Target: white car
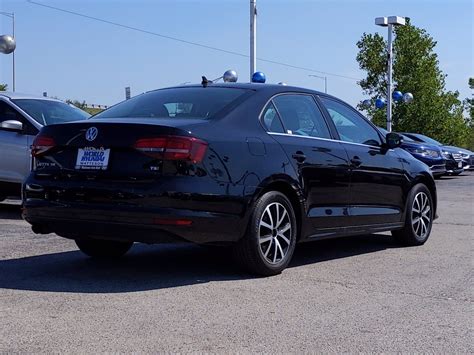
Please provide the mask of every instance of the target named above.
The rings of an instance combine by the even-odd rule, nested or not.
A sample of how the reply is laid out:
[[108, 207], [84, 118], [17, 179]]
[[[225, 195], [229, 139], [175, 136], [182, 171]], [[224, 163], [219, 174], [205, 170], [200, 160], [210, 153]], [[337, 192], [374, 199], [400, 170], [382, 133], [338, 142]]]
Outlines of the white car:
[[0, 201], [9, 196], [19, 196], [22, 183], [30, 171], [30, 147], [34, 138], [42, 127], [46, 125], [87, 119], [90, 115], [82, 110], [55, 99], [8, 92], [0, 92]]

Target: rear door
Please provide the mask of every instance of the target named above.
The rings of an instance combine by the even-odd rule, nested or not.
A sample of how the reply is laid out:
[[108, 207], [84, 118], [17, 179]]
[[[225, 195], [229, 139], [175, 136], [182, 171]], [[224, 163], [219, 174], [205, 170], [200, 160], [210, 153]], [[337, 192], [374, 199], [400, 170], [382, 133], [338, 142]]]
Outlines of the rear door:
[[0, 100], [0, 122], [11, 120], [21, 121], [23, 125], [23, 131], [14, 131], [7, 129], [0, 128], [0, 181], [4, 182], [21, 183], [29, 172], [30, 168], [30, 152], [29, 148], [32, 142], [33, 137], [37, 130], [18, 112], [14, 108], [4, 101]]
[[349, 194], [349, 168], [347, 155], [343, 147], [339, 142], [332, 140], [329, 128], [317, 103], [312, 95], [295, 93], [278, 95], [272, 99], [263, 112], [263, 121], [270, 133], [283, 147], [298, 175], [306, 200], [306, 214], [310, 218], [312, 227], [321, 231], [320, 229], [344, 227], [349, 218], [347, 208], [350, 201]]
[[351, 175], [351, 193], [350, 204], [351, 224], [360, 226], [394, 222], [400, 222], [404, 207], [403, 192], [405, 181], [403, 166], [398, 155], [395, 150], [388, 150], [382, 147], [382, 138], [376, 129], [360, 114], [354, 109], [341, 101], [325, 97], [320, 98], [337, 130], [339, 137], [347, 152], [349, 158]]

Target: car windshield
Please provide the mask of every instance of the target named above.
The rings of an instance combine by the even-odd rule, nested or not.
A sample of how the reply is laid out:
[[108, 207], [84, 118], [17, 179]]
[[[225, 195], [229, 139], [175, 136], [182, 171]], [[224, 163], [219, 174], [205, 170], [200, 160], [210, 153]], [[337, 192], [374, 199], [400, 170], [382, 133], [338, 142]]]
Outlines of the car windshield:
[[442, 145], [441, 143], [429, 137], [419, 134], [411, 134], [411, 137], [415, 138], [418, 142], [419, 141], [432, 144], [434, 145], [438, 145], [438, 146]]
[[206, 119], [214, 117], [221, 111], [232, 106], [244, 95], [251, 90], [236, 88], [208, 87], [190, 87], [188, 88], [177, 88], [157, 90], [143, 94], [122, 102], [94, 116], [94, 118], [120, 118], [124, 117], [141, 118], [202, 118]]
[[84, 120], [90, 117], [90, 114], [75, 107], [59, 101], [36, 99], [16, 99], [12, 100], [15, 104], [28, 114], [35, 120], [42, 125], [47, 125], [68, 122], [73, 121]]

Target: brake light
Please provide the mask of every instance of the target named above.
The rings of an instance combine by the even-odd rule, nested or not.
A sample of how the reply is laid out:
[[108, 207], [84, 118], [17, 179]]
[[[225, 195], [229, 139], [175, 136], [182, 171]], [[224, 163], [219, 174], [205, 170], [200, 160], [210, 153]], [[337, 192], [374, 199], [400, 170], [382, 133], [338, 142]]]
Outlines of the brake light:
[[161, 137], [138, 139], [134, 145], [134, 148], [143, 153], [156, 159], [171, 160], [187, 160], [196, 163], [202, 161], [206, 152], [208, 144], [201, 140], [194, 137], [168, 136]]
[[38, 157], [45, 154], [46, 152], [55, 147], [56, 144], [53, 138], [43, 135], [39, 134], [41, 135], [36, 136], [31, 147], [31, 155], [34, 157]]

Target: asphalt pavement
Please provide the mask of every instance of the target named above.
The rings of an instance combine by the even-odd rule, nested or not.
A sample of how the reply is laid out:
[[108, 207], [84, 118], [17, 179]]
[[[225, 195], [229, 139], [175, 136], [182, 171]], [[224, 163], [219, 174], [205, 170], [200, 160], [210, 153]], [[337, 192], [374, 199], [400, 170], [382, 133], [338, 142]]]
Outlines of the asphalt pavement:
[[190, 245], [136, 245], [126, 257], [117, 262], [96, 262], [80, 254], [73, 242], [54, 235], [35, 235], [21, 218], [19, 202], [9, 201], [0, 205], [0, 353], [103, 352], [198, 352], [288, 353], [392, 352], [474, 353], [473, 332], [473, 299], [474, 173], [465, 173], [458, 177], [446, 177], [437, 181], [440, 218], [435, 222], [430, 240], [422, 247], [397, 247], [387, 233], [323, 241], [299, 245], [289, 268], [280, 275], [268, 278], [256, 278], [243, 273], [233, 265], [226, 253]]

